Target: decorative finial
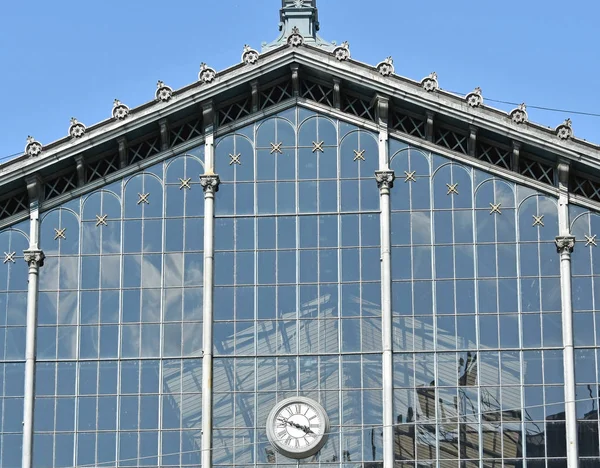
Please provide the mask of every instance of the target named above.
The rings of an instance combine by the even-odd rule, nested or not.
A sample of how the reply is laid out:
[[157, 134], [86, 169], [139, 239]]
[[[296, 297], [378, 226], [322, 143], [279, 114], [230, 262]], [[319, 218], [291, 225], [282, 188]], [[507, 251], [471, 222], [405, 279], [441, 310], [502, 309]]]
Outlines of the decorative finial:
[[77, 120], [76, 118], [72, 117], [70, 120], [70, 124], [68, 132], [71, 137], [71, 138], [75, 139], [80, 138], [84, 135], [86, 130], [86, 126], [82, 123]]
[[163, 81], [159, 80], [157, 83], [157, 89], [155, 93], [155, 96], [156, 100], [160, 101], [165, 102], [169, 101], [172, 97], [173, 92], [172, 88], [165, 84]]
[[377, 64], [376, 68], [381, 75], [384, 76], [389, 76], [394, 73], [393, 58], [390, 56], [381, 62]]
[[293, 47], [298, 47], [302, 45], [304, 40], [303, 36], [300, 33], [300, 29], [296, 26], [295, 25], [292, 29], [291, 33], [288, 38], [288, 45], [289, 45]]
[[480, 87], [476, 87], [474, 90], [466, 95], [466, 101], [469, 106], [474, 107], [481, 107], [483, 104], [483, 100], [482, 91]]
[[432, 92], [438, 90], [439, 86], [437, 78], [437, 74], [436, 72], [432, 72], [432, 73], [421, 80], [421, 85], [424, 90], [428, 92]]
[[513, 122], [517, 124], [521, 124], [527, 122], [528, 118], [528, 115], [526, 111], [526, 105], [525, 103], [521, 103], [518, 107], [512, 110], [509, 114], [510, 117]]
[[25, 149], [25, 153], [30, 157], [35, 157], [39, 155], [42, 151], [42, 147], [41, 143], [35, 140], [32, 136], [28, 136], [27, 139], [27, 143]]
[[200, 71], [198, 75], [198, 79], [203, 83], [208, 83], [212, 82], [215, 78], [216, 76], [216, 72], [213, 68], [209, 67], [206, 63], [202, 62], [200, 66]]
[[348, 41], [344, 41], [341, 45], [337, 46], [333, 51], [333, 53], [335, 57], [338, 61], [345, 61], [349, 59], [350, 57], [350, 52], [349, 45]]
[[257, 63], [259, 56], [259, 52], [251, 48], [247, 43], [244, 47], [243, 52], [241, 57], [241, 61], [247, 65], [251, 65]]
[[115, 99], [113, 104], [113, 108], [112, 113], [113, 118], [120, 120], [124, 120], [129, 114], [130, 110], [129, 107], [117, 99]]
[[555, 132], [558, 137], [562, 140], [567, 140], [573, 137], [572, 122], [570, 118], [567, 118], [564, 122], [556, 127]]

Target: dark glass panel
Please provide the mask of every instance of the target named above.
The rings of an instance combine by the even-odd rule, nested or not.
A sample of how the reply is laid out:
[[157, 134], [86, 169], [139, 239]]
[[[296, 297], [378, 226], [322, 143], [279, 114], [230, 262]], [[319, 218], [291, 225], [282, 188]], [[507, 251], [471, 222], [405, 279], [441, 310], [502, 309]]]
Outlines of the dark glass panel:
[[473, 243], [473, 222], [472, 211], [462, 210], [460, 211], [454, 211], [454, 242], [459, 243]]
[[[296, 208], [295, 185], [293, 182], [278, 182], [276, 186], [277, 190], [277, 207], [276, 212], [279, 214], [296, 213]], [[321, 203], [323, 203], [323, 199], [321, 199]]]
[[479, 317], [479, 324], [480, 348], [498, 348], [498, 333], [499, 329], [498, 324], [498, 315], [484, 315]]
[[219, 189], [218, 196], [215, 197], [215, 215], [230, 215], [234, 213], [234, 184], [220, 183]]
[[298, 182], [298, 211], [301, 213], [312, 213], [317, 212], [317, 182]]
[[412, 315], [412, 287], [411, 283], [393, 282], [392, 285], [392, 298], [393, 314], [406, 315]]
[[338, 211], [337, 206], [338, 206], [337, 193], [337, 181], [321, 181], [318, 183], [319, 197], [319, 212], [334, 212]]
[[257, 195], [257, 212], [261, 214], [270, 214], [275, 213], [275, 203], [276, 199], [275, 190], [275, 183], [270, 182], [266, 183], [260, 183], [256, 185]]
[[457, 348], [462, 349], [466, 348], [468, 349], [472, 349], [476, 347], [476, 324], [474, 316], [462, 315], [456, 316], [457, 326]]
[[[360, 197], [359, 188], [359, 184], [357, 180], [342, 180], [340, 184], [341, 190], [340, 201], [341, 199], [341, 212], [348, 212], [359, 211], [359, 203]], [[371, 180], [370, 182], [374, 184]], [[376, 185], [375, 188], [376, 191]]]
[[466, 281], [455, 281], [456, 295], [456, 312], [460, 314], [460, 313], [464, 313], [471, 314], [475, 313], [475, 289], [474, 280]]
[[527, 385], [530, 384], [542, 384], [542, 351], [524, 351], [523, 354], [523, 370], [524, 374], [523, 379], [523, 383]]
[[499, 315], [500, 329], [500, 347], [505, 348], [519, 348], [519, 324], [518, 315], [515, 314]]
[[414, 315], [426, 315], [433, 314], [433, 292], [432, 294], [433, 283], [429, 281], [416, 281], [412, 283], [414, 297], [413, 301], [414, 309]]
[[[544, 384], [559, 384], [563, 383], [564, 377], [562, 350], [548, 350], [544, 352]], [[577, 362], [576, 364], [576, 370], [577, 368]]]
[[565, 422], [550, 422], [546, 421], [547, 453], [548, 457], [566, 457], [566, 441]]

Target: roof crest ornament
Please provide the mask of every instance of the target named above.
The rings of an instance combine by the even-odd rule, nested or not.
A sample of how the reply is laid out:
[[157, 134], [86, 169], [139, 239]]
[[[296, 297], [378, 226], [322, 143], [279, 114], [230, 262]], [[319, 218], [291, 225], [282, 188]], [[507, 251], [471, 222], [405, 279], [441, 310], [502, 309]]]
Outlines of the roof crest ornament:
[[70, 124], [68, 132], [71, 138], [75, 139], [80, 138], [84, 135], [86, 131], [86, 127], [83, 123], [79, 122], [76, 118], [72, 117], [70, 120]]
[[123, 120], [128, 116], [130, 111], [129, 107], [117, 99], [115, 99], [113, 105], [112, 113], [112, 117], [118, 120]]
[[476, 87], [473, 91], [467, 94], [465, 99], [466, 99], [467, 104], [471, 107], [479, 107], [483, 106], [483, 100], [482, 91], [480, 87]]
[[167, 85], [162, 81], [158, 80], [157, 84], [157, 88], [155, 93], [155, 97], [157, 101], [168, 102], [172, 97], [173, 92], [172, 88]]
[[514, 123], [518, 124], [522, 124], [528, 121], [528, 115], [526, 111], [526, 105], [525, 103], [521, 103], [518, 107], [512, 110], [509, 114], [509, 116]]
[[424, 90], [428, 92], [432, 92], [438, 90], [439, 88], [439, 84], [437, 78], [437, 74], [436, 72], [432, 72], [432, 73], [421, 80], [421, 85]]
[[350, 59], [350, 52], [348, 40], [343, 42], [338, 46], [334, 48], [333, 53], [333, 54], [338, 61], [345, 61], [349, 59]]
[[198, 80], [202, 82], [203, 83], [208, 83], [212, 82], [215, 78], [216, 76], [216, 72], [213, 68], [209, 67], [206, 63], [202, 62], [200, 66], [200, 71], [198, 75]]
[[27, 143], [25, 149], [25, 154], [29, 156], [30, 157], [35, 157], [39, 155], [42, 151], [42, 147], [41, 143], [36, 140], [31, 136], [27, 136]]
[[244, 47], [243, 52], [241, 57], [241, 61], [247, 65], [251, 65], [257, 63], [259, 56], [259, 52], [254, 49], [251, 48], [247, 43]]
[[389, 76], [394, 73], [393, 58], [389, 56], [381, 62], [377, 64], [376, 68], [379, 73], [383, 76]]
[[280, 35], [276, 40], [270, 43], [262, 43], [262, 52], [263, 52], [286, 45], [297, 47], [303, 44], [313, 46], [332, 53], [336, 43], [330, 43], [322, 39], [317, 33], [319, 31], [318, 10], [316, 4], [318, 0], [282, 0], [282, 7], [280, 11], [280, 21], [279, 25]]
[[288, 38], [288, 45], [289, 45], [293, 47], [298, 47], [303, 44], [303, 37], [300, 33], [300, 30], [295, 25], [292, 29], [292, 33]]
[[567, 140], [573, 137], [572, 122], [570, 118], [567, 118], [564, 122], [556, 127], [555, 132], [558, 137], [562, 140]]

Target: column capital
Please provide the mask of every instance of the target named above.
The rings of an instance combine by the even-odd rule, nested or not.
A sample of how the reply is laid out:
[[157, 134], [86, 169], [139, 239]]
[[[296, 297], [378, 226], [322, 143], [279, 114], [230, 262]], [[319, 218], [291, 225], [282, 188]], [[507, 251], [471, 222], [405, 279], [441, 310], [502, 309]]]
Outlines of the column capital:
[[375, 172], [375, 176], [377, 184], [379, 189], [389, 189], [393, 187], [393, 183], [395, 179], [395, 175], [394, 171], [390, 170], [380, 170]]
[[36, 249], [31, 250], [26, 250], [22, 253], [24, 253], [24, 259], [27, 264], [31, 267], [41, 267], [44, 263], [45, 255], [42, 250]]
[[554, 239], [556, 244], [558, 253], [569, 253], [569, 254], [573, 251], [575, 243], [575, 236], [558, 236]]
[[205, 193], [215, 193], [218, 191], [218, 187], [220, 183], [220, 179], [218, 174], [204, 174], [200, 176], [200, 183], [202, 186]]

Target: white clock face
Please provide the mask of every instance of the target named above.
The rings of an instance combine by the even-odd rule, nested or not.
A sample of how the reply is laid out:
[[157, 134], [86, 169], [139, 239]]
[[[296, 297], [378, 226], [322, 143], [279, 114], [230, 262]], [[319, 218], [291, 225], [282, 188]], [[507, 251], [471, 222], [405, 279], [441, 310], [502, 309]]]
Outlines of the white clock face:
[[306, 458], [318, 452], [325, 443], [329, 429], [329, 421], [323, 408], [316, 402], [310, 399], [302, 397], [295, 397], [280, 402], [270, 413], [267, 424], [267, 434], [270, 441], [277, 450], [284, 455], [291, 458]]

